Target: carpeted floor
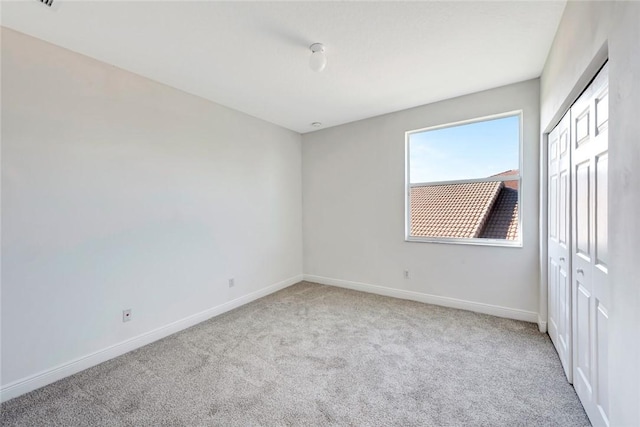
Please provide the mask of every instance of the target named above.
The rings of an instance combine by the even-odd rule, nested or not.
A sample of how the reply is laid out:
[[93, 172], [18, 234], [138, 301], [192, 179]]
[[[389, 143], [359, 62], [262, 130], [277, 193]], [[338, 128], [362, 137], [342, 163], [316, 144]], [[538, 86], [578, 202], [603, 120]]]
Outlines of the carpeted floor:
[[589, 422], [574, 391], [565, 378], [557, 356], [547, 335], [540, 334], [533, 324], [303, 282], [137, 350], [1, 405], [0, 425], [118, 426], [204, 425], [237, 426], [273, 425], [444, 426], [589, 426]]

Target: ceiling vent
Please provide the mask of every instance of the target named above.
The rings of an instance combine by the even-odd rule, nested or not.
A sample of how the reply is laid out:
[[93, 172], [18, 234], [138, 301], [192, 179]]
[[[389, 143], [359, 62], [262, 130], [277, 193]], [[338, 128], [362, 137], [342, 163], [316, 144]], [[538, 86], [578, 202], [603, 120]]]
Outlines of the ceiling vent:
[[49, 7], [51, 7], [53, 3], [53, 0], [39, 0], [41, 3]]

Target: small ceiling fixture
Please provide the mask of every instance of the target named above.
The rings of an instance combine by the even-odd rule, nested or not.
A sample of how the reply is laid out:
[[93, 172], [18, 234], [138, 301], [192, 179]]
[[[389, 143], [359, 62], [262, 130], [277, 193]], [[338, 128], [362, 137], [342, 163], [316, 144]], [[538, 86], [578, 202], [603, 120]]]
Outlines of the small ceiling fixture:
[[53, 0], [41, 0], [39, 1], [47, 6], [51, 7], [53, 3]]
[[312, 126], [317, 128], [322, 126], [322, 123], [320, 122], [315, 122], [311, 123], [311, 127]]
[[309, 60], [309, 66], [313, 71], [320, 72], [324, 70], [327, 64], [327, 58], [325, 52], [325, 46], [321, 43], [314, 43], [309, 47], [312, 53]]

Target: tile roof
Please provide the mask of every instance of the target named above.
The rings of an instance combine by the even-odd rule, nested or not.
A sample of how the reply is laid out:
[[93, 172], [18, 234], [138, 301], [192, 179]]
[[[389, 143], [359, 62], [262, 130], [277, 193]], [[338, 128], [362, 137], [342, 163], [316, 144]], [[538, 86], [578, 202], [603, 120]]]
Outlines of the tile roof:
[[[480, 236], [482, 238], [518, 240], [518, 190], [508, 187], [508, 183], [512, 183], [513, 181], [504, 182], [505, 187], [501, 190], [490, 215]], [[517, 187], [517, 180], [515, 182]]]
[[425, 185], [412, 187], [410, 192], [411, 204], [411, 236], [423, 237], [484, 238], [518, 240], [518, 180], [505, 182], [484, 182], [435, 185]]
[[411, 188], [411, 236], [473, 238], [479, 236], [502, 186], [502, 182], [479, 182], [469, 183], [419, 186]]
[[[491, 177], [504, 176], [509, 176], [513, 175], [515, 176], [519, 175], [519, 170], [509, 170], [493, 175], [491, 175]], [[512, 181], [508, 181], [504, 182], [505, 186], [505, 187], [510, 188], [517, 190], [518, 190], [518, 186], [519, 182], [518, 180], [514, 180]]]

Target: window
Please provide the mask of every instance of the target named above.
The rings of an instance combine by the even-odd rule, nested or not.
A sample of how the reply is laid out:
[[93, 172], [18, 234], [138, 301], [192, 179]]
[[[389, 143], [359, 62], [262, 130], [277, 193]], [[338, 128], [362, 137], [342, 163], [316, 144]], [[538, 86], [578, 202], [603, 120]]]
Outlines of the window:
[[503, 114], [407, 132], [406, 137], [406, 240], [413, 241], [515, 246], [521, 246], [521, 147], [521, 112]]

